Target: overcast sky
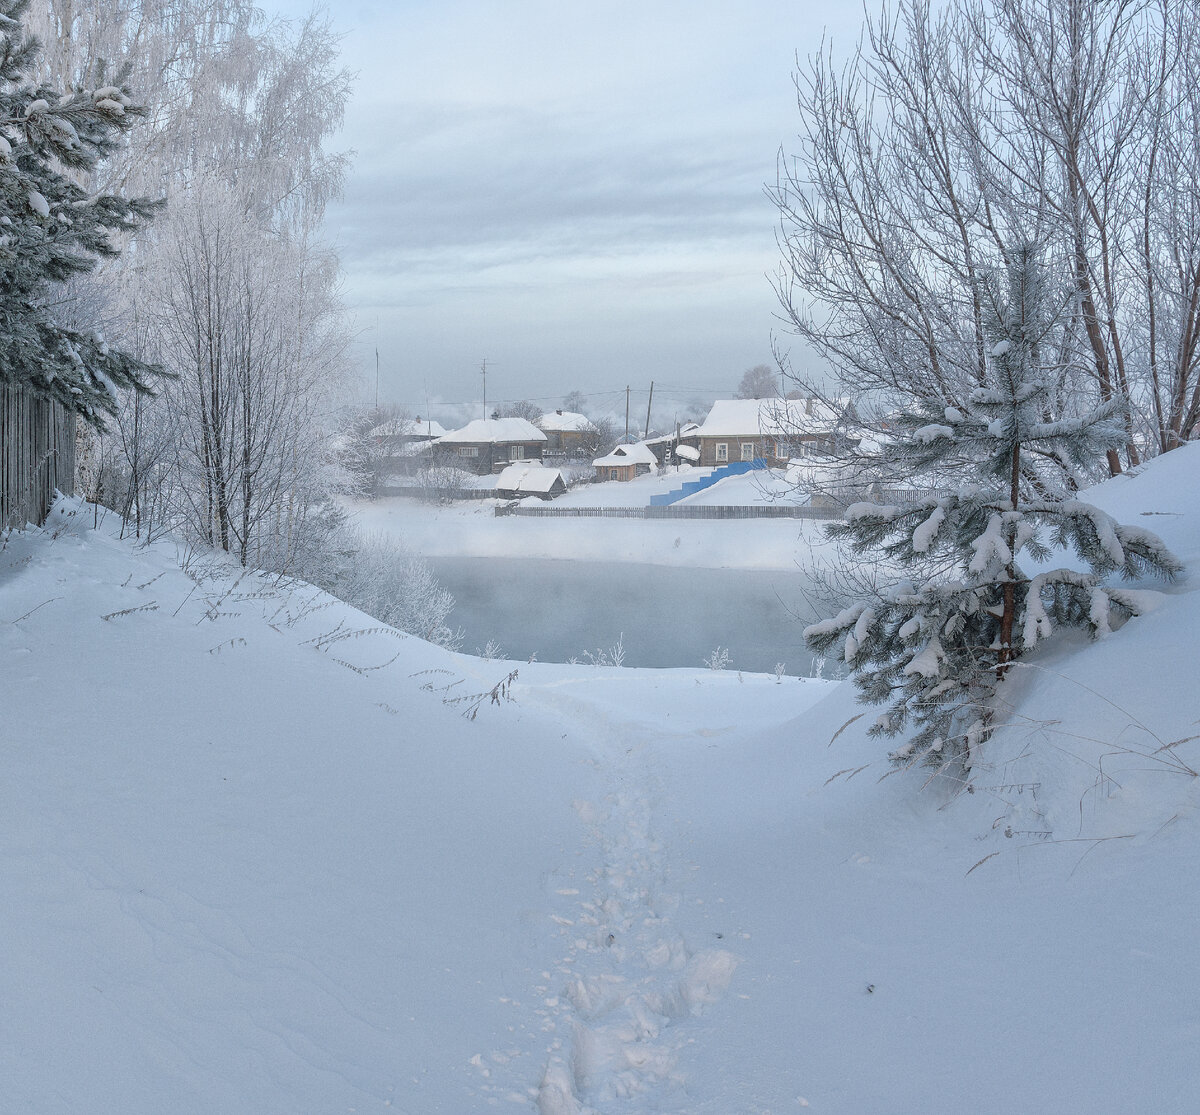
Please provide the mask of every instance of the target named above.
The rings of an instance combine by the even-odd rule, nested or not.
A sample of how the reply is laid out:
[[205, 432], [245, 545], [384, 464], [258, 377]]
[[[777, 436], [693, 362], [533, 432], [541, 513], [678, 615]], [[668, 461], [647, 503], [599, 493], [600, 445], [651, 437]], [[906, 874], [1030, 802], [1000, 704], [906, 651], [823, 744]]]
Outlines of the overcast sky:
[[[552, 405], [574, 388], [595, 396], [595, 410], [623, 408], [626, 384], [644, 413], [649, 381], [655, 380], [655, 417], [692, 397], [729, 395], [746, 367], [770, 361], [777, 302], [768, 277], [776, 268], [775, 213], [762, 188], [774, 179], [777, 152], [798, 131], [792, 75], [796, 56], [815, 52], [827, 27], [840, 54], [856, 40], [863, 10], [855, 3], [749, 0], [739, 3], [698, 0], [401, 0], [389, 3], [342, 0], [330, 8], [347, 67], [359, 74], [343, 134], [335, 145], [357, 151], [343, 201], [327, 212], [327, 233], [342, 255], [346, 297], [360, 333], [356, 356], [373, 395], [375, 344], [381, 353], [381, 400], [422, 408], [424, 399], [479, 400], [482, 386], [479, 364], [486, 357], [488, 404], [527, 397]], [[291, 0], [267, 0], [267, 10], [295, 15], [310, 6]]]

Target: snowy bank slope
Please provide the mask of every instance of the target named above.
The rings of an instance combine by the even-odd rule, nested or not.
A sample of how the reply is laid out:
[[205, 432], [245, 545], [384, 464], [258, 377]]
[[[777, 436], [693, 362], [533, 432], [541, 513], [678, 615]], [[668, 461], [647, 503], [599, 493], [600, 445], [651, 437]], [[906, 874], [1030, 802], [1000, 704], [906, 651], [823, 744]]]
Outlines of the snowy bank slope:
[[[10, 536], [0, 555], [1, 748], [0, 863], [4, 886], [0, 1108], [36, 1112], [439, 1112], [512, 1111], [764, 1115], [785, 1112], [1180, 1112], [1194, 1110], [1200, 1025], [1193, 933], [1200, 912], [1197, 780], [1162, 761], [1200, 762], [1196, 743], [1154, 750], [1196, 730], [1195, 655], [1200, 598], [1185, 582], [1160, 609], [1098, 645], [1063, 648], [1020, 675], [1013, 725], [992, 743], [994, 770], [976, 772], [976, 792], [887, 771], [878, 742], [865, 739], [858, 713], [850, 687], [707, 671], [643, 671], [481, 662], [391, 634], [328, 596], [213, 573], [198, 586], [162, 547], [138, 552], [87, 526], [68, 503], [46, 530]], [[1098, 490], [1097, 502], [1159, 531], [1195, 569], [1200, 561], [1199, 456], [1191, 446]], [[484, 698], [473, 721], [460, 715], [515, 668], [510, 700]]]

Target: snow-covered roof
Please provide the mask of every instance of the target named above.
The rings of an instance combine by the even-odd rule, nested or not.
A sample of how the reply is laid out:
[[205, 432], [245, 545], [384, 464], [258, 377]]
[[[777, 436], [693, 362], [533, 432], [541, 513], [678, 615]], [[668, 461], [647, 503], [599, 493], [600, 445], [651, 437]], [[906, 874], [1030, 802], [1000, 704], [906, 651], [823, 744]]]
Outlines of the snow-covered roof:
[[526, 419], [517, 417], [494, 419], [477, 419], [458, 429], [442, 435], [438, 440], [440, 444], [475, 443], [541, 442], [547, 440], [546, 435]]
[[715, 400], [706, 421], [693, 434], [702, 437], [742, 436], [760, 434], [771, 436], [784, 436], [828, 431], [841, 421], [842, 408], [830, 406], [820, 400], [813, 399], [785, 400], [773, 398], [754, 400]]
[[560, 410], [543, 414], [537, 424], [543, 431], [560, 432], [576, 432], [590, 430], [593, 424], [587, 417], [580, 413]]
[[369, 436], [377, 438], [390, 437], [437, 438], [445, 435], [447, 431], [438, 422], [427, 419], [393, 418], [371, 429]]
[[678, 439], [695, 435], [700, 428], [698, 423], [692, 422], [687, 422], [681, 425], [677, 433], [673, 432], [646, 439], [643, 443], [649, 445], [659, 445], [672, 442]]
[[448, 431], [438, 422], [434, 420], [417, 418], [414, 422], [414, 426], [415, 430], [419, 436], [429, 438], [436, 438], [444, 436]]
[[694, 462], [699, 460], [700, 456], [700, 451], [693, 446], [681, 444], [675, 447], [674, 452], [675, 456], [680, 459]]
[[593, 461], [594, 466], [614, 466], [634, 464], [640, 464], [657, 465], [657, 459], [652, 451], [643, 443], [618, 445], [611, 454]]
[[565, 480], [558, 469], [529, 463], [509, 465], [497, 476], [495, 486], [497, 490], [525, 492], [532, 494], [549, 493], [557, 480], [561, 480], [565, 487]]

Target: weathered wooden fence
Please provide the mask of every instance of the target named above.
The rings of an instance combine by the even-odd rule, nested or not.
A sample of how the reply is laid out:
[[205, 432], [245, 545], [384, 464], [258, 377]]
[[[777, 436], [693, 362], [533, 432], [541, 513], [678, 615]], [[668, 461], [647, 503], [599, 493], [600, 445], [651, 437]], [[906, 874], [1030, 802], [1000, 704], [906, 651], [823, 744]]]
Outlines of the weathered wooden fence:
[[843, 518], [844, 509], [836, 507], [816, 507], [778, 504], [721, 506], [677, 505], [650, 507], [550, 507], [528, 506], [509, 507], [497, 506], [496, 515], [512, 514], [533, 517], [596, 517], [642, 519], [706, 519], [710, 520], [764, 518], [779, 518], [833, 520]]
[[468, 488], [410, 485], [389, 485], [379, 488], [378, 493], [380, 498], [404, 497], [435, 502], [443, 501], [482, 500], [496, 497], [495, 488]]
[[38, 397], [23, 386], [0, 383], [0, 529], [11, 527], [22, 528], [28, 523], [42, 524], [49, 510], [56, 490], [72, 495], [75, 460], [75, 417], [55, 402]]

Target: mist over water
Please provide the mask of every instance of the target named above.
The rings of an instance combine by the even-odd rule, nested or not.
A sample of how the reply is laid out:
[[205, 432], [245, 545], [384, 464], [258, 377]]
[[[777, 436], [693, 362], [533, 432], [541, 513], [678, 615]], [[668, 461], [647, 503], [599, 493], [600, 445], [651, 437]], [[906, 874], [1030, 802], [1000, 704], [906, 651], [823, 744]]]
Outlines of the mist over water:
[[707, 569], [533, 558], [428, 557], [443, 587], [454, 595], [457, 603], [449, 618], [450, 627], [463, 629], [463, 651], [477, 654], [493, 639], [509, 659], [561, 662], [587, 659], [584, 652], [608, 651], [621, 640], [627, 667], [698, 667], [718, 648], [728, 649], [728, 669], [771, 673], [781, 661], [790, 676], [809, 676], [813, 671], [813, 654], [803, 646], [802, 629], [817, 617], [803, 597], [804, 581], [801, 572]]

